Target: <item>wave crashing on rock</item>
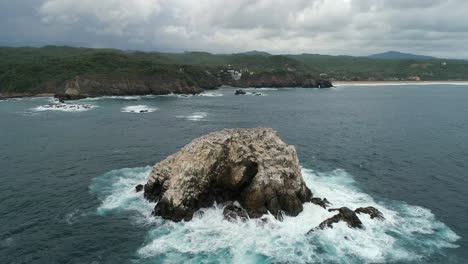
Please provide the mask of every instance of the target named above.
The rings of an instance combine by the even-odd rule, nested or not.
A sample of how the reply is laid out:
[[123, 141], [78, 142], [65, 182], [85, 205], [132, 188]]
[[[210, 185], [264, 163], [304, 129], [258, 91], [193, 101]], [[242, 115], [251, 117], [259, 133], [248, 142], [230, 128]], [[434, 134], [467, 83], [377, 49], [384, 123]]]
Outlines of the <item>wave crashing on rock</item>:
[[152, 107], [150, 107], [146, 105], [132, 105], [134, 106], [129, 106], [123, 107], [121, 111], [125, 113], [149, 113], [157, 111], [159, 109]]

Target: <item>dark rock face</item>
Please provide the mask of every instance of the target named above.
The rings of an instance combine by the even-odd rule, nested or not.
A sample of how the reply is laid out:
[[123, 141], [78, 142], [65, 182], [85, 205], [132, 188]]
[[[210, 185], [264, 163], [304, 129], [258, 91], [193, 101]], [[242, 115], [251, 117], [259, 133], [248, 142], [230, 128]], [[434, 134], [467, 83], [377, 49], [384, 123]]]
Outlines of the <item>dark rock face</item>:
[[228, 202], [226, 206], [224, 207], [223, 214], [225, 219], [231, 222], [234, 222], [240, 220], [240, 221], [244, 221], [248, 220], [249, 217], [247, 211], [240, 207], [235, 205], [231, 202]]
[[143, 190], [144, 186], [141, 184], [137, 185], [135, 188], [136, 192], [139, 192]]
[[[154, 210], [154, 214], [173, 221], [190, 220], [195, 212], [201, 208], [211, 206], [215, 201], [219, 203], [230, 201], [238, 201], [245, 210], [250, 218], [257, 218], [270, 211], [274, 215], [282, 215], [282, 211], [287, 215], [296, 216], [302, 211], [304, 202], [309, 201], [312, 196], [311, 191], [306, 186], [301, 174], [296, 152], [293, 146], [287, 145], [280, 139], [272, 129], [257, 128], [255, 129], [228, 129], [206, 135], [193, 141], [179, 151], [154, 166], [147, 183], [144, 188], [144, 195], [146, 199], [158, 202]], [[233, 209], [228, 211], [239, 212]]]
[[310, 202], [320, 206], [325, 209], [330, 205], [330, 203], [326, 198], [320, 199], [322, 198], [315, 198], [315, 197], [310, 199]]
[[246, 93], [244, 90], [240, 89], [239, 89], [235, 91], [235, 95], [245, 95]]
[[371, 206], [367, 207], [364, 208], [362, 207], [356, 209], [355, 212], [358, 214], [362, 213], [370, 215], [371, 219], [377, 218], [379, 220], [383, 220], [385, 219], [382, 213], [377, 209]]
[[87, 96], [82, 95], [78, 94], [75, 95], [73, 94], [58, 93], [53, 96], [60, 101], [58, 102], [64, 103], [64, 101], [71, 100], [77, 100], [86, 98]]
[[254, 87], [258, 88], [263, 87], [272, 87], [276, 88], [289, 87], [317, 88], [328, 88], [333, 87], [332, 83], [327, 80], [317, 80], [306, 77], [306, 76], [295, 73], [260, 73], [244, 77], [239, 80], [235, 81], [231, 81], [226, 84], [236, 87]]
[[354, 228], [363, 228], [363, 224], [357, 216], [355, 212], [350, 209], [346, 207], [342, 207], [338, 209], [331, 209], [327, 210], [330, 212], [334, 211], [338, 211], [339, 213], [332, 217], [326, 220], [319, 224], [319, 226], [309, 231], [308, 234], [318, 229], [321, 229], [332, 228], [334, 223], [338, 223], [338, 222], [342, 221], [346, 222], [349, 227]]
[[337, 211], [339, 213], [319, 224], [319, 226], [309, 231], [308, 235], [316, 230], [322, 230], [328, 228], [332, 228], [334, 223], [337, 223], [344, 220], [350, 228], [358, 228], [363, 229], [364, 227], [361, 221], [356, 214], [364, 213], [370, 215], [372, 219], [376, 218], [380, 220], [384, 220], [383, 214], [377, 209], [373, 207], [364, 207], [366, 208], [361, 207], [353, 211], [347, 207], [343, 207], [336, 209], [329, 209], [328, 212]]
[[152, 77], [140, 78], [126, 78], [112, 77], [104, 75], [95, 75], [91, 76], [79, 76], [72, 80], [69, 80], [63, 83], [61, 91], [56, 93], [56, 97], [61, 100], [73, 100], [85, 98], [85, 97], [130, 95], [163, 95], [172, 93], [177, 94], [197, 94], [203, 92], [203, 89], [196, 85], [192, 85], [181, 79], [173, 78]]
[[222, 80], [207, 71], [195, 72], [186, 69], [182, 75], [152, 76], [139, 77], [137, 76], [129, 77], [105, 75], [94, 75], [78, 76], [75, 78], [61, 83], [55, 82], [50, 82], [37, 89], [47, 91], [53, 91], [59, 100], [76, 100], [88, 97], [106, 96], [143, 95], [161, 95], [173, 93], [176, 94], [197, 94], [202, 92], [206, 89], [216, 89], [223, 85], [227, 85], [235, 87], [279, 87], [329, 88], [333, 86], [331, 82], [327, 80], [315, 80], [296, 73], [260, 73], [241, 78], [240, 80]]
[[318, 80], [317, 83], [317, 88], [328, 88], [333, 87], [333, 84], [328, 80]]

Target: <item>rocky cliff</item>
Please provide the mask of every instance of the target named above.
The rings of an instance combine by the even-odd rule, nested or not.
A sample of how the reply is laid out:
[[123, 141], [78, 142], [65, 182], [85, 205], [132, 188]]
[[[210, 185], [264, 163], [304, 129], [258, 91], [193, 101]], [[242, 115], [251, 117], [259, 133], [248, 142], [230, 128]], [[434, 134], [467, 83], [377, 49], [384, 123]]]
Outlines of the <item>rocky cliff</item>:
[[92, 76], [79, 76], [71, 80], [65, 81], [61, 86], [56, 95], [59, 99], [69, 100], [72, 99], [78, 99], [86, 97], [91, 97], [113, 95], [146, 95], [150, 94], [157, 95], [161, 95], [173, 93], [176, 94], [196, 94], [202, 92], [202, 88], [194, 84], [189, 84], [187, 81], [175, 78], [150, 77], [111, 77], [104, 75], [94, 75]]
[[332, 83], [326, 80], [316, 80], [303, 75], [292, 73], [259, 73], [245, 76], [238, 80], [216, 76], [207, 71], [197, 71], [181, 68], [181, 72], [177, 75], [130, 76], [102, 75], [88, 75], [80, 76], [62, 83], [49, 83], [47, 89], [41, 89], [39, 90], [55, 91], [56, 95], [59, 99], [66, 100], [80, 99], [86, 97], [92, 97], [114, 95], [145, 95], [149, 94], [158, 95], [168, 94], [172, 93], [177, 94], [195, 94], [200, 93], [206, 89], [215, 89], [223, 85], [238, 87], [293, 87], [316, 88], [325, 88], [332, 87]]
[[149, 200], [158, 202], [154, 210], [154, 214], [176, 221], [189, 220], [198, 209], [211, 206], [215, 202], [222, 203], [238, 201], [242, 208], [239, 212], [245, 211], [249, 217], [258, 217], [269, 212], [280, 218], [283, 213], [293, 216], [298, 215], [303, 209], [303, 203], [310, 201], [312, 194], [306, 185], [302, 177], [296, 152], [294, 147], [283, 142], [272, 129], [262, 128], [254, 129], [228, 129], [212, 133], [194, 140], [179, 151], [154, 166], [144, 189], [144, 196]]
[[333, 86], [331, 82], [327, 80], [315, 79], [309, 76], [299, 74], [290, 72], [286, 73], [267, 73], [258, 73], [250, 75], [243, 75], [241, 79], [236, 81], [232, 81], [228, 82], [230, 86], [239, 87], [273, 87], [277, 88], [286, 87], [292, 87], [315, 88], [328, 88]]

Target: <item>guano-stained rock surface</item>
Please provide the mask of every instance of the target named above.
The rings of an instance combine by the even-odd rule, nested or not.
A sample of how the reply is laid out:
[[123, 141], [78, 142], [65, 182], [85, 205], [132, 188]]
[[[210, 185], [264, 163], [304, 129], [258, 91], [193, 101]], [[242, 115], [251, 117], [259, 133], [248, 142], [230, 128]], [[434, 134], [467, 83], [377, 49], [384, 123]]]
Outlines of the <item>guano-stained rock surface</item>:
[[276, 216], [283, 212], [287, 215], [296, 216], [303, 210], [303, 203], [309, 201], [312, 196], [302, 177], [295, 148], [284, 143], [271, 128], [254, 128], [252, 129], [227, 129], [209, 134], [196, 139], [176, 153], [155, 165], [144, 188], [144, 195], [146, 199], [158, 202], [153, 213], [174, 221], [190, 220], [195, 212], [201, 208], [211, 206], [215, 201], [219, 203], [231, 201], [238, 201], [252, 219], [269, 212]]

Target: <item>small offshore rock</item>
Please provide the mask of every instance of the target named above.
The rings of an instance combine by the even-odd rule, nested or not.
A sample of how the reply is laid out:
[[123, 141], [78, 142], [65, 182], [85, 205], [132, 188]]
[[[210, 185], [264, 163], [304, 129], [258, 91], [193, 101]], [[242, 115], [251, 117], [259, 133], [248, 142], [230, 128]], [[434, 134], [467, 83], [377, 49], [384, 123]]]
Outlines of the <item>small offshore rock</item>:
[[357, 228], [361, 229], [364, 228], [363, 224], [354, 211], [346, 207], [340, 207], [342, 208], [334, 209], [329, 209], [328, 212], [337, 211], [339, 213], [319, 224], [319, 226], [315, 228], [310, 230], [307, 234], [309, 234], [318, 229], [318, 230], [322, 230], [328, 228], [333, 228], [333, 224], [343, 221], [347, 223], [347, 225], [351, 228]]
[[143, 190], [144, 186], [142, 184], [138, 184], [135, 188], [136, 192], [139, 192]]
[[310, 230], [307, 234], [309, 234], [318, 229], [322, 230], [326, 228], [332, 228], [334, 223], [338, 223], [338, 222], [342, 221], [346, 222], [349, 227], [354, 228], [358, 228], [363, 229], [364, 227], [361, 221], [356, 215], [362, 213], [370, 215], [371, 219], [377, 218], [379, 220], [383, 220], [385, 219], [382, 213], [374, 207], [370, 206], [368, 207], [360, 207], [353, 211], [346, 207], [342, 207], [338, 209], [331, 209], [327, 210], [330, 212], [334, 211], [338, 211], [339, 213], [332, 217], [326, 220], [319, 224], [319, 226], [315, 228]]
[[243, 222], [247, 221], [249, 217], [247, 211], [231, 202], [228, 202], [226, 206], [224, 208], [223, 213], [224, 219], [230, 221], [230, 222], [234, 222], [239, 220]]
[[325, 209], [330, 205], [330, 202], [325, 198], [323, 198], [323, 199], [314, 197], [310, 199], [310, 202], [320, 206]]
[[239, 89], [235, 91], [235, 95], [245, 95], [246, 93], [244, 90], [240, 89]]
[[382, 213], [377, 209], [374, 207], [371, 206], [367, 207], [361, 207], [356, 209], [355, 212], [358, 214], [362, 213], [370, 215], [371, 219], [372, 219], [376, 218], [380, 220], [384, 220], [385, 219]]

